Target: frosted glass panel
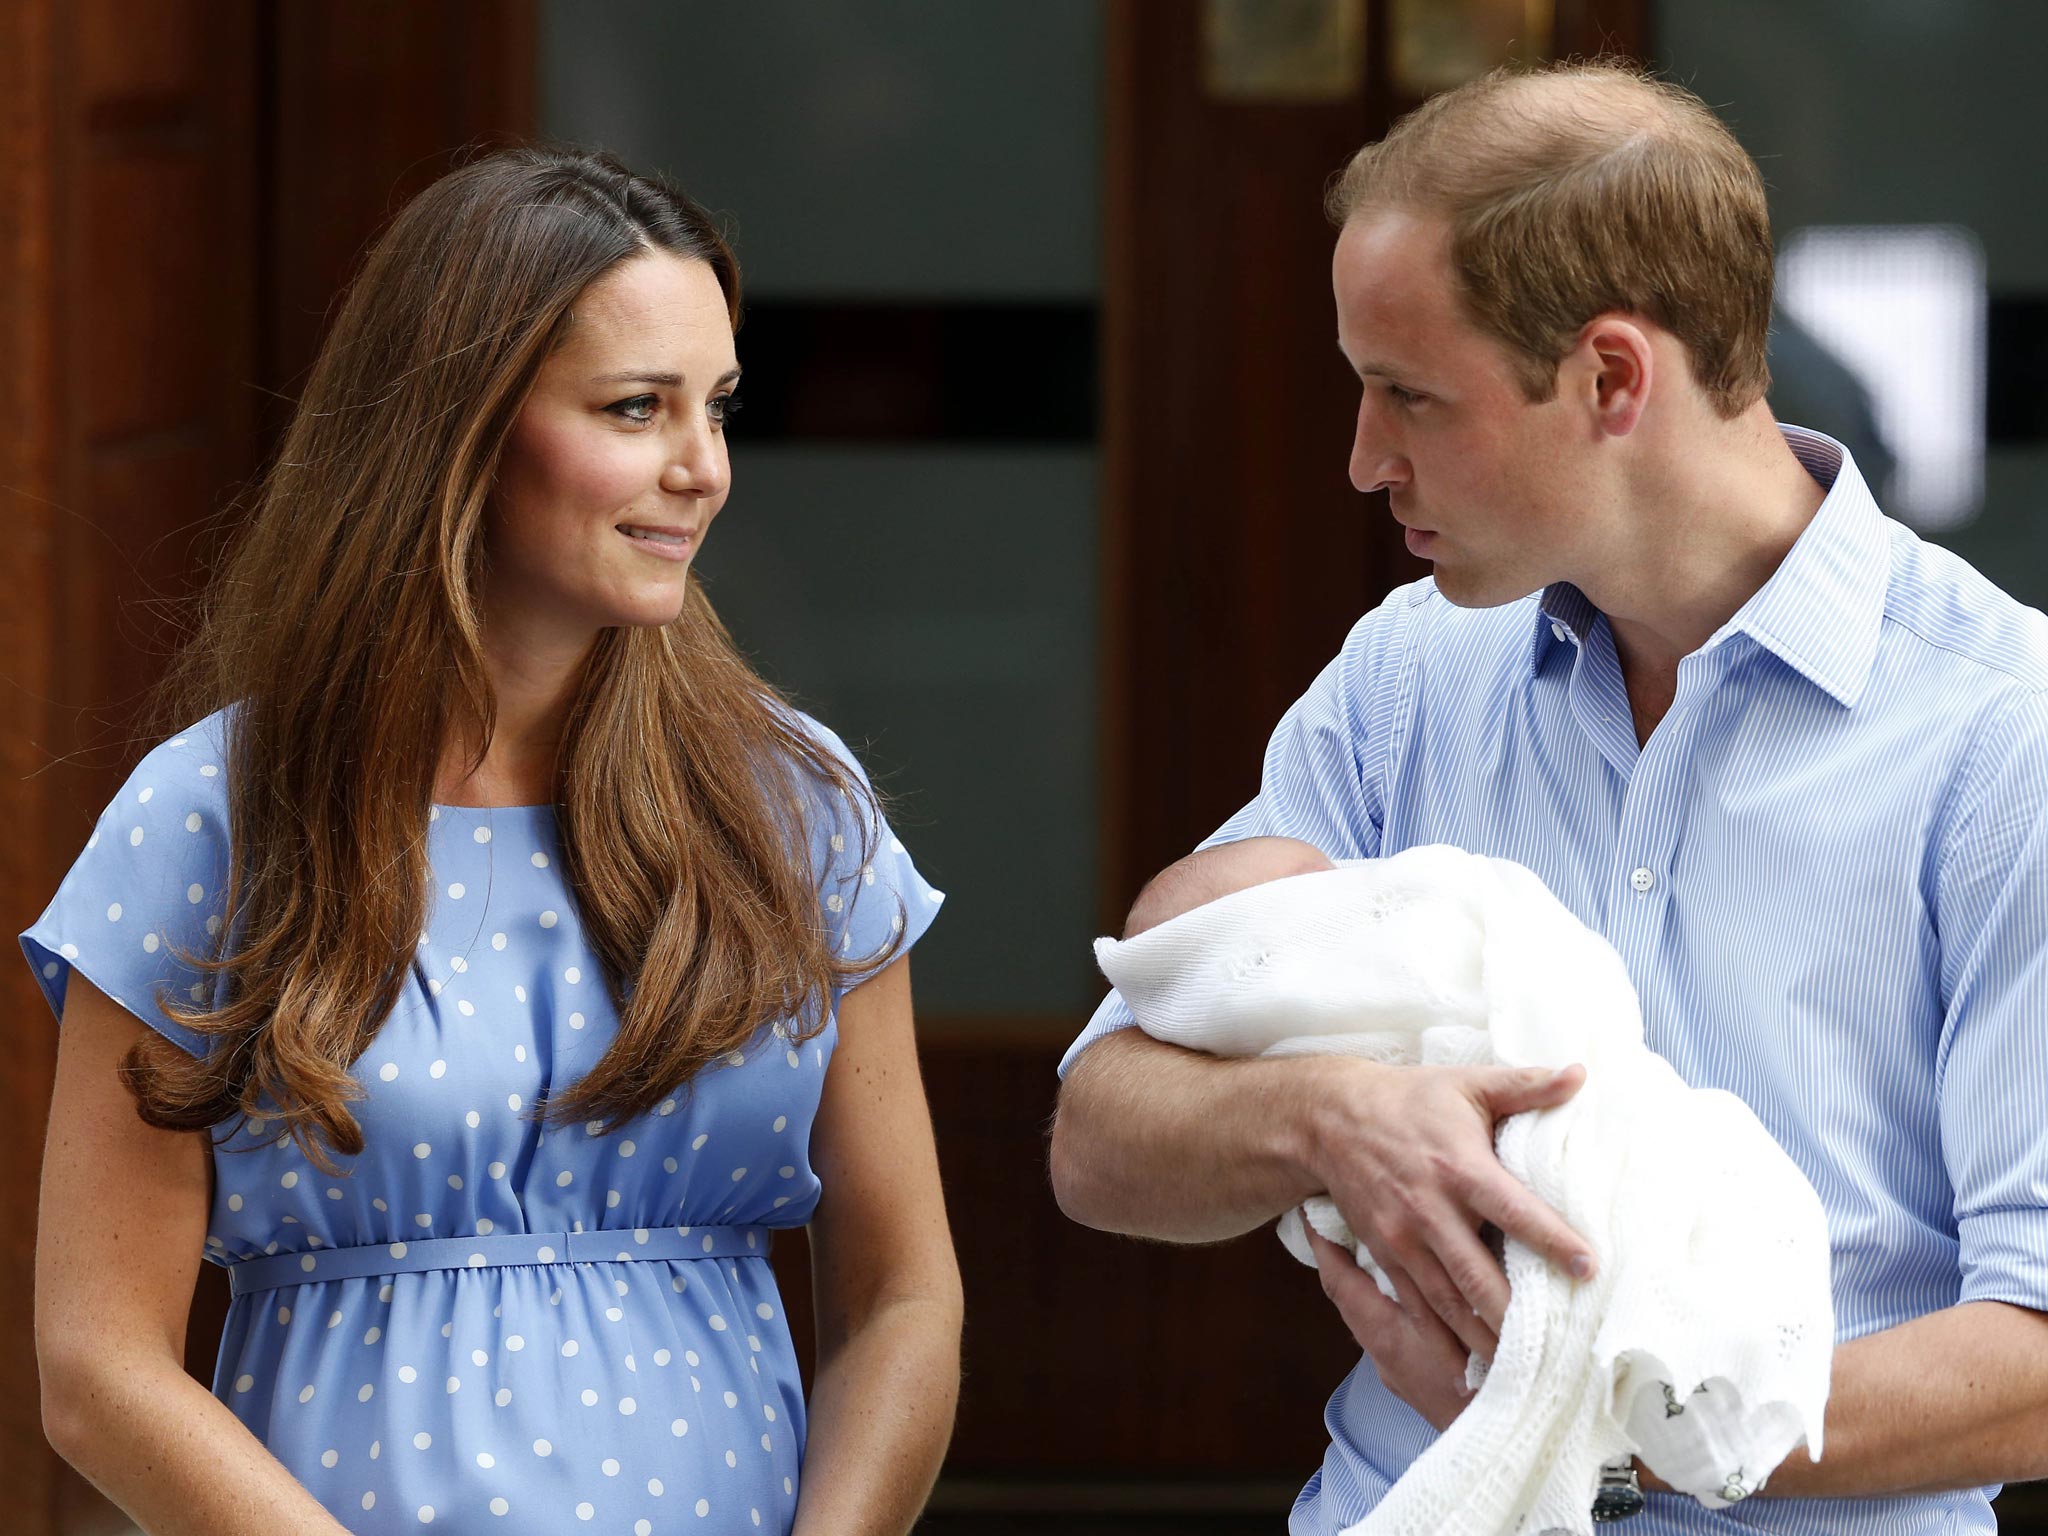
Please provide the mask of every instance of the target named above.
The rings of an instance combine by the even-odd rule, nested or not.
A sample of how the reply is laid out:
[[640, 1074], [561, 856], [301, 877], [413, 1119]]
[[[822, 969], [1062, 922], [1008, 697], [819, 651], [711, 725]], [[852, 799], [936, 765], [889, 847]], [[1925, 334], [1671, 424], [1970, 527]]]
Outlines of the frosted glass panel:
[[1095, 0], [751, 0], [742, 4], [599, 4], [549, 0], [543, 6], [543, 127], [554, 137], [613, 149], [632, 164], [665, 170], [697, 200], [737, 218], [739, 250], [750, 291], [778, 295], [1088, 298], [1098, 292], [1102, 12]]
[[[767, 675], [851, 741], [892, 797], [900, 833], [950, 902], [915, 960], [920, 1015], [1063, 1015], [1071, 1024], [1099, 995], [1089, 948], [1097, 906], [1097, 455], [1091, 443], [969, 445], [937, 437], [855, 446], [792, 436], [749, 442], [744, 412], [734, 434], [735, 492], [699, 564], [721, 612]], [[878, 374], [842, 357], [797, 382], [767, 340], [769, 305], [845, 311], [888, 303], [955, 320], [965, 306], [1031, 305], [1086, 314], [1099, 293], [1102, 9], [1097, 0], [800, 0], [622, 5], [542, 0], [542, 130], [552, 138], [611, 149], [633, 167], [661, 171], [735, 223], [747, 293], [765, 319], [754, 358], [743, 328], [738, 352], [766, 420], [776, 391], [832, 379], [885, 380], [918, 350], [887, 353]], [[1010, 343], [986, 343], [986, 375], [948, 368], [945, 389], [986, 388]], [[841, 337], [861, 329], [822, 323], [806, 336]]]
[[1089, 951], [1096, 905], [1096, 455], [1089, 449], [998, 450], [757, 448], [735, 443], [733, 495], [699, 558], [717, 608], [764, 672], [850, 741], [896, 802], [894, 821], [927, 876], [948, 892], [948, 906], [915, 959], [921, 1013], [1035, 1015], [1088, 1009], [1098, 992]]

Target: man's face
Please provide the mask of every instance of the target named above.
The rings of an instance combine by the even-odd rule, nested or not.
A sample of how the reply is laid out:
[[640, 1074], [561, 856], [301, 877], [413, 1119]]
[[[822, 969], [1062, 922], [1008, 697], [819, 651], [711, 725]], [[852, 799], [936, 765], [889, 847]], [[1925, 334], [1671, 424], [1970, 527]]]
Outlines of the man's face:
[[1351, 481], [1363, 493], [1385, 488], [1412, 552], [1433, 562], [1438, 587], [1459, 606], [1488, 607], [1514, 600], [1572, 573], [1589, 523], [1583, 461], [1591, 426], [1564, 396], [1532, 405], [1512, 373], [1504, 346], [1477, 330], [1457, 298], [1449, 263], [1448, 226], [1435, 217], [1392, 208], [1362, 212], [1342, 231], [1332, 262], [1340, 347], [1363, 386], [1350, 462]]

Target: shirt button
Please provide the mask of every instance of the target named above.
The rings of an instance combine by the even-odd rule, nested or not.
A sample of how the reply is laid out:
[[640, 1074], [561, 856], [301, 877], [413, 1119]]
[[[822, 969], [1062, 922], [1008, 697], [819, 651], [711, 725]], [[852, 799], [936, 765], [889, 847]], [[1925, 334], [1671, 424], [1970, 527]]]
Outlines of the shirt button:
[[1651, 870], [1646, 867], [1637, 867], [1631, 874], [1629, 878], [1632, 889], [1639, 895], [1648, 893], [1655, 886], [1655, 876]]
[[1551, 625], [1551, 631], [1555, 640], [1562, 642], [1568, 638], [1566, 630], [1560, 622], [1553, 621]]

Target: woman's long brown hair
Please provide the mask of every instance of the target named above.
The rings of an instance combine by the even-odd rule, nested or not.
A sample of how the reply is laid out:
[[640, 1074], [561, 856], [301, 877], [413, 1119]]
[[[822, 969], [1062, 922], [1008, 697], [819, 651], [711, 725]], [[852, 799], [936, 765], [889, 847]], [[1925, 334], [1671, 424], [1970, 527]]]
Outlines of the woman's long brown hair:
[[[490, 155], [444, 177], [409, 203], [371, 253], [334, 321], [285, 438], [162, 694], [169, 729], [225, 709], [232, 860], [218, 951], [192, 960], [215, 979], [215, 1004], [165, 1003], [177, 1022], [213, 1041], [201, 1060], [148, 1036], [123, 1065], [145, 1121], [167, 1128], [208, 1129], [254, 1115], [281, 1122], [319, 1167], [362, 1150], [362, 1130], [347, 1105], [364, 1092], [350, 1072], [398, 1000], [428, 911], [428, 813], [445, 744], [489, 743], [496, 715], [479, 636], [484, 517], [503, 443], [541, 365], [591, 281], [649, 249], [709, 264], [737, 321], [739, 276], [730, 248], [701, 208], [601, 155], [522, 148]], [[865, 841], [876, 825], [874, 800], [745, 663], [694, 581], [679, 619], [664, 627], [606, 629], [589, 656], [554, 769], [563, 869], [621, 1018], [618, 1038], [592, 1070], [541, 1107], [546, 1124], [596, 1120], [616, 1130], [775, 1020], [801, 1039], [823, 1027], [830, 996], [879, 961], [831, 953], [807, 827], [836, 798]]]

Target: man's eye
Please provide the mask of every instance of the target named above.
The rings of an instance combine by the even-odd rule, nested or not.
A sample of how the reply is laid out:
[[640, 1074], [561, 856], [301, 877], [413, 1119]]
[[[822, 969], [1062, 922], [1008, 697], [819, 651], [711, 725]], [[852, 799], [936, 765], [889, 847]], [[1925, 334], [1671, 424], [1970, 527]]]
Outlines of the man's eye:
[[1403, 388], [1390, 382], [1386, 387], [1387, 394], [1398, 404], [1408, 406], [1418, 403], [1424, 399], [1423, 395]]
[[636, 423], [650, 423], [659, 404], [659, 397], [652, 394], [645, 394], [618, 401], [604, 408], [609, 412]]

